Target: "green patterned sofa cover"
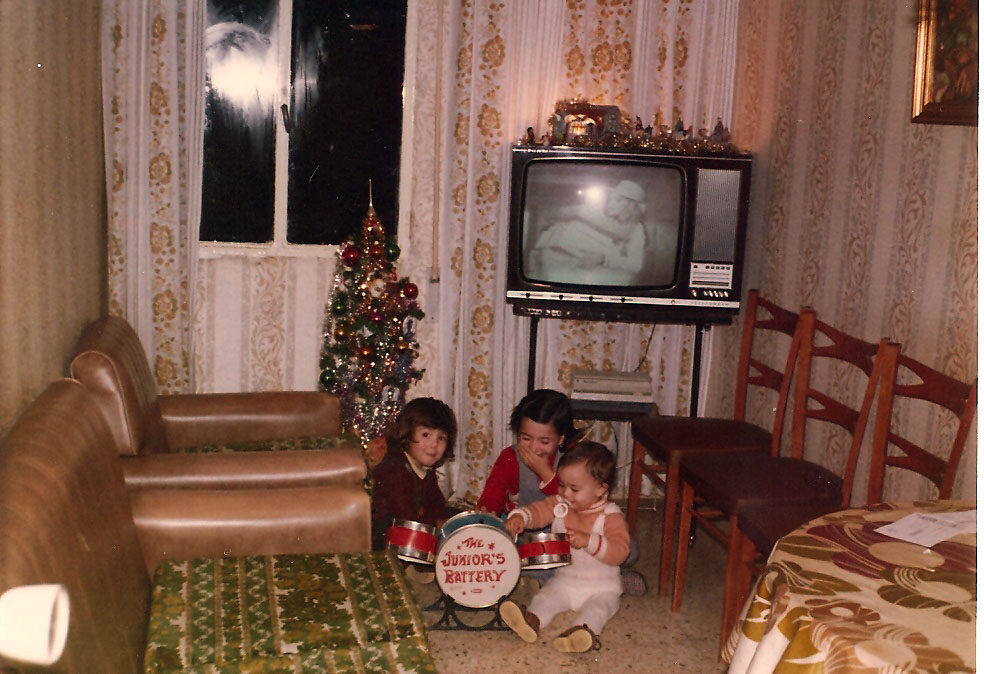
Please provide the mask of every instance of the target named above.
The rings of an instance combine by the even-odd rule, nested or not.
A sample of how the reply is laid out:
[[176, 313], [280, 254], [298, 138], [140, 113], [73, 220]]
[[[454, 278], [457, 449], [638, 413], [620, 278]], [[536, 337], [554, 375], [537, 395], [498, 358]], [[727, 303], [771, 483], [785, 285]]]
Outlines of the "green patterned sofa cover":
[[333, 435], [299, 437], [271, 440], [259, 442], [245, 442], [218, 444], [209, 444], [181, 449], [182, 453], [224, 453], [250, 451], [322, 450], [349, 447], [356, 448], [360, 447], [360, 440], [353, 434], [345, 432]]
[[162, 562], [154, 577], [144, 670], [149, 673], [180, 672], [412, 672], [437, 673], [428, 646], [426, 629], [398, 560], [389, 551], [324, 555], [293, 555]]
[[[348, 432], [331, 435], [295, 437], [257, 442], [244, 442], [202, 445], [181, 449], [182, 453], [195, 454], [206, 454], [247, 452], [256, 451], [283, 451], [314, 450], [318, 451], [348, 448], [355, 448], [360, 450], [364, 461], [368, 463], [366, 448], [361, 445], [358, 436]], [[370, 471], [367, 470], [363, 485], [371, 495], [372, 484]]]

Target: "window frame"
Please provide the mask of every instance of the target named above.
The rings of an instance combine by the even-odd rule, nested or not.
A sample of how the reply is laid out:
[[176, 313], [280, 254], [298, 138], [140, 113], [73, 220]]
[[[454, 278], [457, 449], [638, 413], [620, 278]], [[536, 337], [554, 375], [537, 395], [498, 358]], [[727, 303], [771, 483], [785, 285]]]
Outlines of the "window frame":
[[[282, 83], [278, 90], [279, 99], [274, 108], [275, 137], [273, 239], [267, 242], [198, 241], [198, 259], [216, 259], [224, 257], [259, 257], [334, 258], [338, 246], [330, 244], [309, 244], [291, 243], [287, 241], [287, 202], [289, 150], [289, 138], [279, 113], [281, 103], [290, 104], [290, 70], [293, 0], [278, 0], [277, 65], [282, 77]], [[404, 247], [409, 238], [410, 204], [412, 188], [410, 169], [413, 128], [413, 116], [415, 93], [416, 56], [417, 8], [414, 0], [408, 0], [406, 30], [404, 38], [404, 78], [402, 90], [403, 108], [401, 118], [401, 144], [398, 170], [399, 174], [397, 189], [398, 196], [396, 233], [399, 244]]]

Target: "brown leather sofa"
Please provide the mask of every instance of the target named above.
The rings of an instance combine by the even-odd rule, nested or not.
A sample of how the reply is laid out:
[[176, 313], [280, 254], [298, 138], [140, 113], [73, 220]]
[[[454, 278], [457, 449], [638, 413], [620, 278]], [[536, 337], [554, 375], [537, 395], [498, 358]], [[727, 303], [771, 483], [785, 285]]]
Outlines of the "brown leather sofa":
[[75, 380], [63, 379], [53, 382], [16, 421], [0, 448], [0, 592], [17, 585], [59, 582], [67, 587], [72, 608], [66, 652], [51, 672], [140, 672], [148, 639], [148, 609], [151, 599], [151, 578], [157, 564], [199, 557], [224, 558], [254, 555], [331, 553], [369, 550], [369, 498], [359, 485], [222, 490], [204, 489], [129, 491], [125, 488], [115, 438], [90, 393]]
[[115, 448], [123, 458], [123, 471], [128, 488], [186, 487], [249, 488], [362, 483], [366, 477], [366, 463], [356, 441], [341, 434], [339, 401], [333, 394], [310, 391], [160, 395], [143, 347], [134, 329], [121, 317], [103, 317], [85, 327], [70, 365], [70, 373], [91, 392], [109, 423]]

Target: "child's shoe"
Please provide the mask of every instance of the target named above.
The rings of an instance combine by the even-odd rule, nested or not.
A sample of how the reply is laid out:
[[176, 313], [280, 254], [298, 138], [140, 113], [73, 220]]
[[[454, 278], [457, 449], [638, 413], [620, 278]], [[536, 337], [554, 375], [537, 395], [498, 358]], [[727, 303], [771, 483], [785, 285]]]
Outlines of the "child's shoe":
[[586, 625], [579, 625], [566, 630], [553, 640], [553, 644], [555, 649], [561, 652], [568, 653], [582, 653], [591, 650], [598, 650], [602, 647], [599, 637], [592, 632]]
[[645, 578], [640, 572], [630, 569], [621, 569], [621, 577], [623, 588], [623, 594], [634, 597], [644, 596], [648, 591], [648, 584]]
[[412, 581], [419, 584], [428, 584], [434, 582], [435, 578], [435, 574], [434, 571], [421, 568], [414, 564], [407, 564], [405, 570], [406, 576]]
[[507, 599], [500, 604], [499, 614], [503, 622], [522, 639], [529, 644], [537, 640], [539, 633], [539, 620], [537, 616], [527, 611], [524, 605], [517, 604]]

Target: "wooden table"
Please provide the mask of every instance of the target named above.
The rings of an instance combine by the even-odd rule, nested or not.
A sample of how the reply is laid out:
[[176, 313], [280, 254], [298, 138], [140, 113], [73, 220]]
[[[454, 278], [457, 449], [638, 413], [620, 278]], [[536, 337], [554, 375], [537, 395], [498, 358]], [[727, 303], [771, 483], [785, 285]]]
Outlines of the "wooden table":
[[869, 508], [840, 511], [811, 521], [779, 540], [721, 656], [731, 664], [729, 674], [785, 673], [930, 672], [975, 672], [976, 580], [976, 533], [961, 534], [928, 548], [879, 534], [874, 529], [913, 513], [953, 512], [976, 509], [976, 501], [927, 501], [901, 504], [880, 504]]

